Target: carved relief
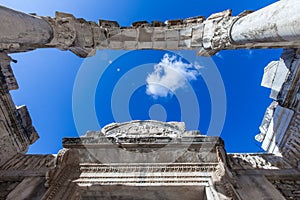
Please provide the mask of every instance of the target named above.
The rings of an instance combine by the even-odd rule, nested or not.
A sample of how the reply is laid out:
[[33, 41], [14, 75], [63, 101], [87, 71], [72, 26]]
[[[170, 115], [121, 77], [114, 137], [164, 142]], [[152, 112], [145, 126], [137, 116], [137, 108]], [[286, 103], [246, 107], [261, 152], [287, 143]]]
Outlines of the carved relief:
[[120, 124], [111, 124], [103, 128], [102, 131], [106, 136], [107, 137], [119, 137], [123, 136], [130, 137], [137, 137], [150, 136], [161, 137], [165, 136], [172, 137], [179, 137], [182, 135], [185, 130], [184, 124], [182, 123], [175, 122], [164, 123], [156, 121], [132, 121], [132, 122]]
[[228, 156], [230, 163], [231, 167], [234, 169], [285, 169], [292, 168], [291, 165], [282, 158], [271, 154], [229, 154]]
[[76, 35], [76, 31], [74, 25], [75, 21], [75, 17], [73, 15], [59, 12], [56, 12], [56, 17], [54, 18], [49, 18], [51, 17], [43, 18], [48, 21], [52, 27], [53, 31], [53, 38], [50, 43], [47, 44], [47, 46], [50, 46], [59, 48], [63, 50], [67, 50], [73, 43], [75, 41]]
[[101, 173], [121, 173], [119, 174], [135, 172], [140, 173], [152, 173], [163, 172], [174, 173], [178, 172], [182, 173], [187, 172], [213, 172], [216, 168], [216, 164], [180, 164], [182, 163], [170, 164], [166, 165], [161, 163], [161, 164], [158, 163], [154, 165], [149, 163], [150, 164], [145, 165], [133, 164], [128, 165], [120, 164], [101, 165], [97, 164], [81, 164], [80, 167], [80, 171], [83, 173], [92, 173], [96, 174]]
[[44, 200], [57, 199], [68, 199], [72, 198], [72, 196], [76, 194], [76, 184], [73, 183], [73, 179], [74, 181], [79, 175], [79, 170], [77, 166], [68, 165], [63, 168], [57, 169], [56, 170], [55, 179], [49, 183], [48, 181], [45, 185], [48, 189], [42, 199]]

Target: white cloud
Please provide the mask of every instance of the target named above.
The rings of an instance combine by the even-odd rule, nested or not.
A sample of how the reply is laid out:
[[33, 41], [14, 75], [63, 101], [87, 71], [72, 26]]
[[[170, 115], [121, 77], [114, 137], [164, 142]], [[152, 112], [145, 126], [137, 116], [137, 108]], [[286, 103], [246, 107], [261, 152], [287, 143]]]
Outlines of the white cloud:
[[200, 74], [199, 71], [202, 67], [196, 63], [194, 65], [185, 63], [180, 59], [175, 56], [170, 56], [169, 54], [165, 54], [162, 59], [160, 63], [156, 64], [154, 67], [154, 71], [150, 74], [148, 76], [146, 80], [147, 84], [147, 88], [146, 93], [151, 96], [155, 98], [160, 97], [166, 97], [173, 94], [178, 88], [183, 88], [187, 85], [189, 81], [196, 80], [198, 75]]

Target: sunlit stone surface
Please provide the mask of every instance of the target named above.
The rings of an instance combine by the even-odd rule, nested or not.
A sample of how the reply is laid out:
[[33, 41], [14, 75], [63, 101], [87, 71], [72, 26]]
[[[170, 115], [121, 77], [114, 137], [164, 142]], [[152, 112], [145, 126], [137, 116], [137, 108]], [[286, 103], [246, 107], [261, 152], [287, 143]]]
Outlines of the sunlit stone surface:
[[[300, 153], [300, 102], [300, 67], [300, 41], [300, 5], [297, 0], [282, 0], [260, 10], [253, 12], [246, 11], [237, 16], [232, 16], [230, 10], [213, 14], [206, 19], [200, 16], [179, 20], [169, 20], [165, 22], [154, 21], [150, 23], [143, 21], [135, 22], [129, 27], [120, 27], [116, 21], [100, 20], [98, 24], [79, 19], [70, 14], [57, 12], [54, 18], [29, 15], [0, 6], [1, 25], [0, 32], [0, 158], [0, 199], [88, 199], [118, 199], [122, 200], [137, 199], [155, 200], [160, 199], [243, 199], [247, 200], [260, 199], [300, 199]], [[45, 47], [69, 50], [81, 57], [92, 56], [96, 49], [194, 49], [202, 56], [209, 56], [223, 49], [254, 48], [286, 48], [279, 61], [273, 61], [265, 69], [262, 85], [271, 89], [271, 97], [274, 101], [267, 109], [256, 139], [262, 143], [262, 147], [268, 153], [256, 154], [226, 154], [223, 142], [220, 138], [201, 135], [199, 131], [187, 131], [183, 122], [135, 121], [119, 124], [111, 124], [98, 131], [90, 131], [80, 138], [63, 138], [63, 149], [56, 155], [25, 155], [29, 146], [39, 138], [32, 124], [31, 119], [25, 106], [16, 107], [11, 98], [9, 91], [19, 88], [9, 63], [14, 62], [8, 54], [27, 51]]]

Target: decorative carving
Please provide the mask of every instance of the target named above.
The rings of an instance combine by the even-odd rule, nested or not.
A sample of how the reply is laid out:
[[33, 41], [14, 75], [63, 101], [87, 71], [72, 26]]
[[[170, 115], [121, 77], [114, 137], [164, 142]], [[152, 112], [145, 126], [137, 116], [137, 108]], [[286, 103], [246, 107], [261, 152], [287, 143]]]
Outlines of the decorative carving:
[[215, 23], [214, 31], [214, 35], [211, 41], [211, 45], [212, 49], [224, 49], [232, 45], [232, 43], [230, 37], [230, 28], [236, 18], [234, 18], [233, 19], [231, 10], [227, 10], [220, 13], [217, 13], [209, 17], [208, 20], [213, 20], [214, 25]]
[[[61, 199], [66, 199], [67, 196], [68, 200], [71, 196], [76, 194], [76, 186], [73, 182], [74, 179], [79, 176], [79, 171], [78, 166], [67, 165], [63, 168], [57, 168], [55, 174], [55, 179], [49, 183], [48, 181], [45, 185], [48, 189], [44, 196], [43, 196], [42, 200]], [[65, 196], [64, 198], [62, 197]]]
[[[192, 17], [185, 19], [168, 20], [164, 23], [155, 20], [151, 24], [145, 21], [134, 22], [131, 27], [120, 27], [118, 23], [114, 21], [104, 20], [99, 20], [99, 24], [92, 22], [88, 22], [83, 19], [78, 19], [70, 14], [60, 12], [56, 12], [55, 18], [45, 17], [41, 17], [51, 25], [52, 30], [46, 30], [52, 33], [52, 37], [50, 42], [44, 45], [40, 43], [38, 47], [54, 47], [63, 50], [69, 50], [81, 57], [85, 57], [94, 55], [96, 49], [110, 48], [115, 49], [143, 49], [147, 48], [162, 49], [197, 49], [203, 47], [202, 44], [209, 44], [208, 46], [204, 45], [205, 51], [210, 55], [223, 48], [235, 48], [231, 43], [229, 36], [229, 29], [234, 19], [239, 17], [232, 18], [230, 10], [211, 15], [204, 23], [204, 17], [200, 16]], [[32, 46], [21, 46], [18, 44], [5, 44], [0, 44], [0, 50], [9, 49], [10, 52], [31, 50], [37, 47], [36, 45]], [[192, 42], [192, 38], [199, 38], [196, 40]], [[204, 32], [204, 36], [210, 35], [208, 37], [202, 37]], [[163, 37], [157, 38], [158, 34]]]
[[125, 164], [127, 165], [121, 164], [111, 164], [107, 165], [95, 164], [81, 164], [80, 167], [80, 171], [83, 173], [92, 173], [96, 175], [96, 174], [103, 173], [115, 173], [116, 176], [117, 174], [118, 173], [122, 174], [125, 173], [130, 173], [134, 172], [139, 173], [156, 173], [160, 172], [169, 173], [200, 172], [214, 172], [216, 168], [216, 163], [212, 164], [206, 163], [208, 164], [182, 163], [177, 163], [165, 165], [166, 164], [160, 164], [158, 163], [154, 165], [152, 164], [143, 165], [139, 164], [129, 164], [131, 165]]
[[214, 172], [216, 165], [214, 164], [173, 164], [167, 165], [158, 163], [154, 165], [149, 163], [145, 164], [134, 164], [128, 165], [120, 164], [100, 165], [82, 164], [80, 168], [80, 176], [75, 182], [80, 185], [103, 184], [126, 184], [124, 185], [133, 184], [140, 184], [144, 185], [163, 184], [169, 185], [176, 184], [196, 184], [203, 183], [207, 181], [206, 179], [210, 176], [208, 173]]
[[191, 144], [191, 142], [196, 144], [205, 143], [210, 143], [213, 145], [223, 145], [218, 138], [214, 137], [208, 137], [201, 135], [199, 131], [187, 131], [175, 138], [173, 137], [157, 135], [159, 136], [136, 135], [132, 136], [129, 133], [128, 135], [124, 133], [124, 135], [116, 137], [114, 136], [109, 136], [105, 137], [102, 132], [96, 131], [89, 131], [86, 135], [79, 138], [63, 138], [63, 146], [66, 148], [73, 147], [77, 145], [90, 145], [113, 144], [123, 144], [127, 143], [134, 144], [171, 144]]
[[153, 121], [149, 120], [150, 121], [133, 121], [128, 123], [124, 123], [118, 124], [117, 123], [106, 126], [101, 130], [106, 136], [107, 137], [120, 137], [124, 136], [129, 137], [141, 137], [145, 136], [150, 137], [148, 136], [163, 137], [178, 137], [182, 136], [182, 135], [185, 130], [185, 128], [184, 123], [176, 122], [171, 122], [165, 123], [157, 121]]
[[50, 43], [47, 44], [47, 46], [59, 48], [63, 50], [67, 50], [74, 42], [76, 37], [76, 30], [74, 25], [76, 20], [74, 16], [70, 14], [58, 12], [56, 12], [56, 14], [55, 18], [45, 17], [44, 19], [48, 21], [52, 27], [53, 31], [53, 37]]
[[[218, 51], [222, 49], [226, 49], [235, 48], [235, 46], [232, 41], [230, 34], [231, 28], [235, 21], [237, 21], [242, 15], [237, 16], [232, 18], [232, 14], [231, 10], [225, 10], [225, 11], [217, 13], [215, 13], [208, 17], [204, 24], [203, 42], [203, 46], [198, 53], [199, 56], [211, 56], [218, 52]], [[245, 13], [245, 15], [247, 14], [249, 13]]]
[[215, 175], [216, 173], [219, 182], [217, 182], [217, 188], [218, 186], [219, 190], [223, 190], [228, 198], [232, 198], [232, 199], [236, 200], [240, 199], [239, 195], [236, 192], [234, 186], [236, 186], [236, 182], [235, 178], [231, 169], [231, 165], [229, 164], [227, 155], [225, 150], [224, 147], [218, 146], [217, 145], [218, 164], [216, 168]]
[[56, 166], [61, 167], [65, 165], [66, 163], [67, 158], [69, 151], [69, 149], [64, 148], [62, 149], [58, 152], [56, 162]]
[[285, 161], [282, 157], [280, 157], [270, 154], [229, 154], [228, 156], [232, 169], [285, 169], [292, 168], [290, 164]]

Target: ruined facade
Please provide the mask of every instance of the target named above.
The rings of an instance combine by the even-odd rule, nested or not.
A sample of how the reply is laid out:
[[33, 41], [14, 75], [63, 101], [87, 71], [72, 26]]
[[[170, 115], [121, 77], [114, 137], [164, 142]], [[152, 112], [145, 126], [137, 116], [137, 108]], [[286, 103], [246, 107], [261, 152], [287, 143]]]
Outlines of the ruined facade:
[[[0, 6], [1, 25], [0, 36], [0, 97], [1, 118], [0, 135], [0, 199], [247, 199], [300, 199], [299, 147], [300, 121], [300, 65], [300, 45], [299, 14], [300, 4], [295, 0], [282, 0], [260, 10], [253, 12], [245, 12], [237, 16], [232, 16], [230, 10], [211, 15], [206, 20], [202, 17], [195, 17], [182, 20], [169, 20], [164, 23], [156, 21], [150, 23], [143, 21], [133, 23], [131, 27], [120, 27], [116, 21], [99, 20], [99, 24], [76, 18], [71, 14], [57, 13], [55, 18], [28, 15]], [[79, 138], [63, 138], [63, 150], [56, 155], [26, 155], [27, 147], [39, 138], [33, 126], [26, 106], [16, 107], [8, 91], [19, 88], [9, 64], [14, 61], [7, 54], [49, 47], [70, 50], [80, 57], [92, 56], [95, 49], [196, 49], [199, 55], [212, 55], [222, 49], [253, 48], [286, 48], [279, 61], [273, 61], [265, 69], [262, 85], [271, 89], [271, 97], [274, 101], [267, 110], [256, 139], [262, 143], [262, 147], [268, 153], [256, 154], [226, 154], [223, 142], [220, 138], [201, 135], [198, 131], [186, 131], [183, 123], [176, 122], [140, 121], [108, 125], [100, 131], [90, 132]], [[281, 20], [288, 10], [290, 17]]]
[[263, 121], [260, 127], [261, 133], [255, 137], [256, 139], [262, 142], [262, 148], [267, 151], [276, 155], [281, 156], [290, 161], [295, 168], [300, 167], [299, 163], [300, 155], [299, 148], [300, 143], [299, 139], [300, 129], [300, 85], [299, 80], [300, 74], [299, 61], [299, 49], [289, 49], [284, 51], [279, 61], [271, 62], [265, 69], [265, 73], [262, 81], [262, 85], [271, 89], [270, 97], [274, 100], [267, 110]]
[[1, 67], [0, 80], [1, 81], [0, 88], [0, 98], [1, 96], [0, 105], [1, 110], [0, 115], [1, 122], [0, 129], [1, 133], [0, 148], [0, 165], [4, 164], [8, 160], [13, 157], [18, 153], [26, 153], [28, 149], [29, 145], [36, 141], [39, 137], [32, 125], [31, 119], [28, 112], [26, 106], [22, 106], [16, 107], [13, 102], [10, 94], [8, 90], [13, 90], [18, 88], [18, 85], [13, 74], [10, 64], [12, 60], [6, 53], [0, 53], [0, 63]]

